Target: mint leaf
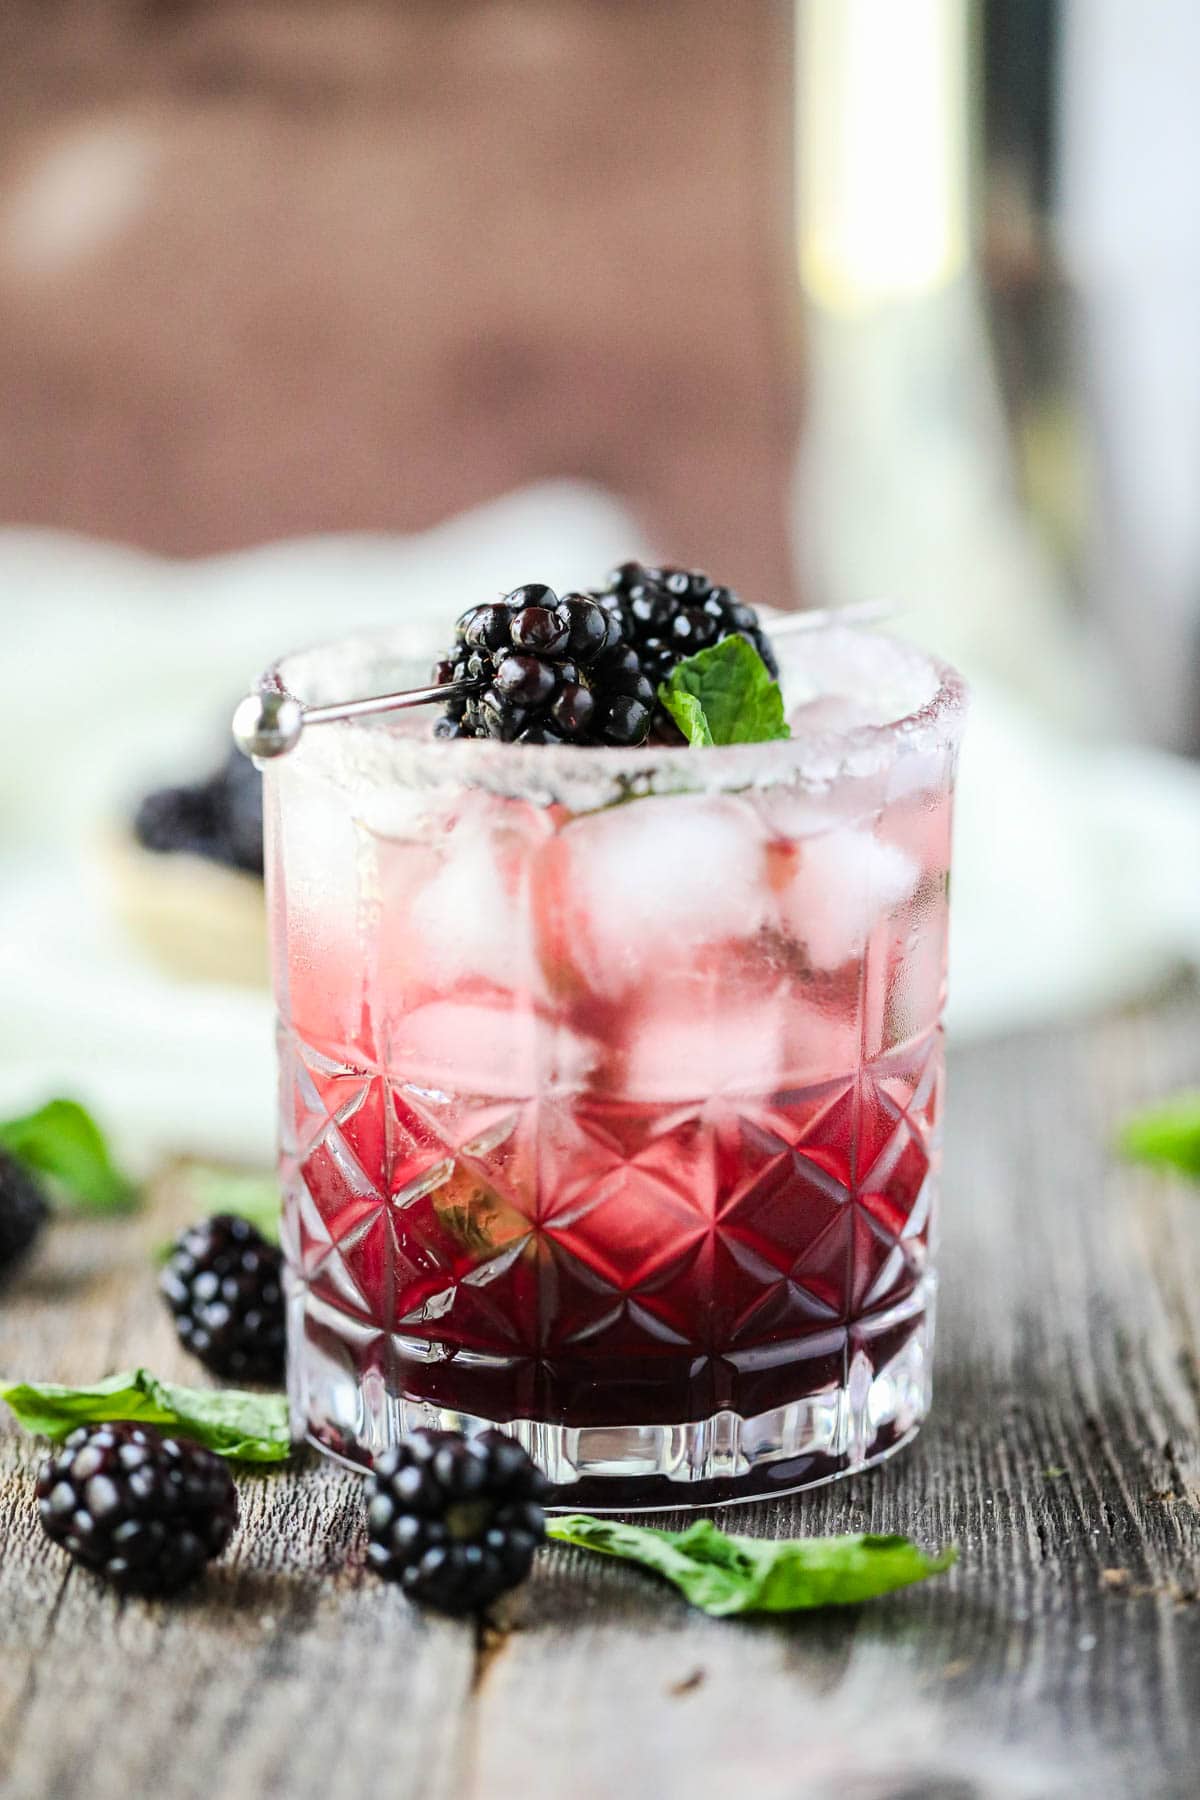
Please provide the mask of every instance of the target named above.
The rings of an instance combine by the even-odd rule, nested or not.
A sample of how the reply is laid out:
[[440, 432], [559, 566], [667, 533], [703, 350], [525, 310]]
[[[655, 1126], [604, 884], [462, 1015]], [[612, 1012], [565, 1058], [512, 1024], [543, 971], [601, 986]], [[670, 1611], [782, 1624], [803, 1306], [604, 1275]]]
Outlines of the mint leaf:
[[769, 741], [790, 737], [780, 689], [757, 650], [745, 639], [735, 634], [679, 662], [658, 689], [658, 698], [692, 745], [700, 746]]
[[106, 1140], [95, 1120], [81, 1105], [70, 1099], [56, 1098], [35, 1111], [0, 1124], [0, 1145], [34, 1172], [50, 1178], [66, 1199], [82, 1210], [96, 1212], [126, 1211], [138, 1203], [135, 1187], [115, 1169]]
[[281, 1192], [277, 1176], [224, 1169], [207, 1165], [195, 1165], [188, 1171], [188, 1185], [199, 1209], [208, 1214], [228, 1213], [249, 1220], [272, 1244], [280, 1241]]
[[642, 1564], [674, 1583], [692, 1604], [714, 1617], [758, 1611], [787, 1611], [858, 1603], [924, 1579], [949, 1567], [957, 1558], [953, 1547], [931, 1557], [905, 1537], [860, 1535], [775, 1541], [727, 1535], [705, 1519], [681, 1533], [578, 1514], [548, 1519], [546, 1530], [551, 1539]]
[[669, 684], [661, 683], [659, 689], [659, 698], [667, 708], [691, 745], [699, 747], [711, 747], [714, 741], [701, 700], [693, 693], [681, 686], [673, 692], [669, 692]]
[[1200, 1093], [1193, 1092], [1180, 1095], [1156, 1107], [1147, 1109], [1135, 1115], [1125, 1123], [1118, 1140], [1118, 1149], [1130, 1159], [1174, 1167], [1200, 1180]]
[[291, 1449], [287, 1403], [282, 1395], [183, 1387], [161, 1381], [144, 1368], [119, 1373], [88, 1387], [22, 1383], [0, 1385], [0, 1395], [26, 1429], [59, 1441], [80, 1425], [112, 1421], [135, 1421], [167, 1427], [225, 1457], [263, 1464], [287, 1459]]

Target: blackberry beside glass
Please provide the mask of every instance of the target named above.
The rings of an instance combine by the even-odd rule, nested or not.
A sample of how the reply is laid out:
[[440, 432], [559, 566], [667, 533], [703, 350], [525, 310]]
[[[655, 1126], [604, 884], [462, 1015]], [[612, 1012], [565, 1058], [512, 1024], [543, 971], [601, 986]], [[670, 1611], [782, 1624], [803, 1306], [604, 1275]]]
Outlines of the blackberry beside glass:
[[637, 652], [623, 640], [618, 616], [589, 595], [569, 594], [560, 599], [548, 586], [534, 583], [517, 588], [500, 601], [470, 608], [456, 621], [454, 646], [433, 671], [435, 683], [476, 682], [475, 692], [450, 698], [434, 730], [439, 737], [488, 738], [518, 743], [637, 746], [647, 739], [655, 704], [655, 689], [644, 673]]
[[235, 1485], [223, 1461], [207, 1449], [187, 1440], [164, 1435], [149, 1425], [116, 1422], [78, 1428], [40, 1466], [35, 1489], [40, 1521], [48, 1537], [81, 1564], [124, 1590], [146, 1594], [170, 1592], [190, 1582], [225, 1548], [239, 1520]]
[[417, 1429], [377, 1457], [366, 1488], [369, 1566], [384, 1579], [398, 1582], [412, 1601], [453, 1615], [480, 1610], [527, 1577], [535, 1552], [545, 1539], [543, 1504], [550, 1486], [524, 1449], [506, 1434], [489, 1430], [470, 1439], [455, 1431]]
[[0, 1149], [0, 1276], [19, 1261], [33, 1246], [48, 1216], [49, 1209], [42, 1186], [21, 1162]]
[[282, 1253], [244, 1217], [220, 1213], [200, 1221], [183, 1232], [175, 1242], [160, 1277], [160, 1290], [171, 1312], [181, 1343], [207, 1367], [224, 1378], [267, 1383], [282, 1382], [285, 1358], [285, 1309], [282, 1285]]

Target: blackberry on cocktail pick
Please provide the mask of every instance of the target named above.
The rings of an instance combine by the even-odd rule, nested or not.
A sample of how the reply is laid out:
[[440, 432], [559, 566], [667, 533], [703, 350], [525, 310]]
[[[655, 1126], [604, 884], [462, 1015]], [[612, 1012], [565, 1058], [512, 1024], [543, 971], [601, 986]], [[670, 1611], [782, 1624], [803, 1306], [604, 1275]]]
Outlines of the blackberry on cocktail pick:
[[21, 1162], [0, 1149], [0, 1277], [33, 1246], [48, 1215], [49, 1208], [40, 1184]]
[[412, 1601], [451, 1614], [477, 1612], [527, 1577], [534, 1554], [545, 1538], [543, 1505], [550, 1485], [522, 1448], [512, 1439], [495, 1429], [469, 1439], [453, 1431], [422, 1430], [413, 1432], [378, 1457], [366, 1485], [369, 1565], [383, 1578], [398, 1582]]
[[[736, 633], [744, 637], [759, 654], [773, 677], [779, 676], [774, 651], [754, 609], [742, 603], [733, 589], [712, 583], [702, 572], [646, 566], [628, 561], [611, 571], [607, 588], [596, 596], [618, 621], [622, 636], [638, 654], [643, 671], [655, 690], [679, 661]], [[660, 707], [655, 725], [667, 725], [670, 737], [677, 734]]]
[[162, 1593], [185, 1585], [225, 1548], [239, 1519], [236, 1489], [225, 1464], [212, 1452], [187, 1440], [163, 1436], [151, 1426], [132, 1423], [108, 1423], [76, 1429], [40, 1467], [35, 1489], [41, 1523], [48, 1536], [84, 1566], [132, 1592]]
[[543, 584], [527, 584], [500, 601], [471, 608], [456, 623], [454, 644], [448, 656], [434, 667], [434, 680], [440, 685], [473, 680], [477, 688], [451, 697], [434, 731], [445, 737], [487, 737], [509, 742], [633, 746], [648, 736], [656, 695], [635, 650], [623, 640], [617, 615], [590, 596], [572, 593], [560, 598]]
[[282, 1254], [248, 1220], [229, 1213], [203, 1219], [183, 1232], [175, 1242], [160, 1276], [160, 1289], [172, 1313], [181, 1343], [207, 1367], [221, 1377], [275, 1384], [283, 1379], [285, 1354], [285, 1311], [282, 1287]]

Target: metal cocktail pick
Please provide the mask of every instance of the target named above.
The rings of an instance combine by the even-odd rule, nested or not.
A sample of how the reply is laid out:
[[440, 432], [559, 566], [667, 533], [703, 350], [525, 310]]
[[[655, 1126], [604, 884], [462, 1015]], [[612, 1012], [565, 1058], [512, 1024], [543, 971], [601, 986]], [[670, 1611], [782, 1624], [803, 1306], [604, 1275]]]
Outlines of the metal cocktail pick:
[[251, 693], [239, 703], [232, 720], [233, 738], [245, 754], [262, 759], [277, 757], [295, 748], [305, 727], [424, 705], [471, 693], [479, 684], [472, 681], [461, 681], [312, 707], [303, 706], [292, 695], [276, 692]]
[[[475, 691], [479, 682], [461, 681], [316, 706], [304, 706], [293, 696], [275, 691], [250, 694], [239, 703], [232, 720], [232, 734], [238, 746], [246, 755], [268, 760], [293, 750], [307, 727], [440, 702]], [[836, 623], [868, 624], [889, 616], [892, 609], [886, 602], [869, 602], [849, 607], [783, 615], [769, 622], [772, 637], [790, 635]]]

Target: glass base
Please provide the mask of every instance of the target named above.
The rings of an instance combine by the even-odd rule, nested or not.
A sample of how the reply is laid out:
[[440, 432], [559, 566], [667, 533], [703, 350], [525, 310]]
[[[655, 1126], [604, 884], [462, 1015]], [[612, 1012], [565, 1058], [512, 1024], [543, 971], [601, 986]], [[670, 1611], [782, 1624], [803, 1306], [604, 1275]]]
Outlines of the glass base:
[[[912, 1439], [930, 1404], [931, 1307], [918, 1316], [902, 1348], [878, 1369], [861, 1350], [852, 1358], [845, 1382], [751, 1418], [724, 1410], [701, 1422], [573, 1427], [522, 1418], [497, 1425], [523, 1445], [554, 1484], [553, 1508], [591, 1511], [664, 1510], [725, 1504], [791, 1493], [863, 1470], [886, 1458]], [[294, 1432], [327, 1453], [360, 1469], [404, 1433], [423, 1426], [472, 1432], [493, 1428], [497, 1422], [387, 1391], [374, 1370], [359, 1378], [302, 1339], [300, 1357], [293, 1356], [290, 1374]]]

